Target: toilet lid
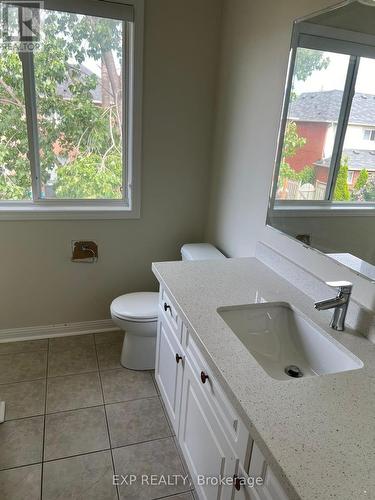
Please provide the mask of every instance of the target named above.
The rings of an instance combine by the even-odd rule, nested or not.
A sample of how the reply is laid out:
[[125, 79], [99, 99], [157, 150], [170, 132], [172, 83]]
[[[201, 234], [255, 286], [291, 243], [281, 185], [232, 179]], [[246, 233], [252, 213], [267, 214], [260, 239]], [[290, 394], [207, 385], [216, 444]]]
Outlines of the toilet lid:
[[158, 315], [158, 293], [150, 292], [138, 292], [122, 295], [115, 299], [114, 300], [111, 305], [111, 310], [114, 315], [120, 318], [138, 320], [147, 320], [156, 319]]

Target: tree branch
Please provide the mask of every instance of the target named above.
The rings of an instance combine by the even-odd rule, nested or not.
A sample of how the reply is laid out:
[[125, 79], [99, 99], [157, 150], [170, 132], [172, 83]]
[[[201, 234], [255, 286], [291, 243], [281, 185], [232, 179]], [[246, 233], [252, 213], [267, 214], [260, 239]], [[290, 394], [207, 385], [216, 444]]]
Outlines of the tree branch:
[[22, 106], [23, 106], [22, 102], [20, 101], [11, 87], [1, 78], [0, 79], [0, 83], [9, 94], [17, 103], [17, 105]]

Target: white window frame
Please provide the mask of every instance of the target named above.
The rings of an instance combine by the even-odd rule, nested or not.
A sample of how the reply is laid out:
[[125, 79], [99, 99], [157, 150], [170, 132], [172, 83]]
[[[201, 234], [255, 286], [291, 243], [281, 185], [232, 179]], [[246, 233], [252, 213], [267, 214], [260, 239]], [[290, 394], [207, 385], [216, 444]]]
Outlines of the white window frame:
[[[375, 140], [375, 129], [373, 129], [365, 128], [363, 134], [363, 140], [370, 142], [374, 142]], [[366, 138], [366, 136], [367, 135], [370, 137]]]
[[[302, 217], [340, 215], [352, 215], [356, 216], [375, 215], [375, 202], [334, 202], [332, 199], [339, 168], [348, 120], [355, 91], [356, 80], [361, 56], [375, 59], [375, 36], [314, 24], [304, 21], [296, 21], [293, 28], [288, 67], [285, 93], [279, 130], [275, 165], [269, 201], [269, 214], [273, 217]], [[288, 112], [297, 50], [299, 47], [350, 55], [350, 57], [340, 113], [338, 120], [334, 146], [332, 154], [325, 200], [276, 200], [277, 189], [285, 131], [288, 119]]]
[[[76, 219], [80, 220], [91, 219], [134, 219], [140, 217], [141, 176], [142, 114], [143, 49], [144, 33], [144, 0], [83, 0], [79, 2], [75, 0], [44, 0], [44, 8], [108, 17], [108, 6], [121, 16], [116, 18], [122, 19], [121, 12], [129, 16], [129, 9], [133, 10], [133, 22], [127, 22], [124, 39], [126, 54], [127, 70], [123, 71], [124, 79], [124, 118], [123, 149], [124, 153], [123, 178], [123, 200], [71, 200], [41, 199], [39, 191], [39, 159], [37, 153], [37, 143], [29, 149], [32, 179], [33, 195], [33, 201], [0, 201], [0, 220], [43, 220], [58, 219], [67, 220]], [[36, 91], [32, 84], [25, 87], [25, 105], [30, 102], [29, 115], [36, 112], [31, 103], [36, 101], [31, 94]], [[32, 73], [33, 69], [27, 56], [23, 62], [24, 74], [29, 82], [33, 82]], [[29, 120], [28, 128], [34, 126], [36, 120]], [[37, 138], [37, 133], [32, 135]]]

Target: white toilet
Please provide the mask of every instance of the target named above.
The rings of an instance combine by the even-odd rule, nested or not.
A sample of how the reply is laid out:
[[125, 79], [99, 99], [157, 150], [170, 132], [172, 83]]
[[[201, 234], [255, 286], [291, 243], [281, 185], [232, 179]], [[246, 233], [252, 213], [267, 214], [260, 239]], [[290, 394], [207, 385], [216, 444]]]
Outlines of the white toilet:
[[[155, 356], [158, 312], [158, 298], [159, 294], [156, 292], [138, 292], [126, 294], [114, 299], [110, 307], [111, 315], [113, 320], [125, 333], [121, 357], [121, 364], [126, 368], [136, 370], [152, 370], [155, 366]], [[199, 244], [185, 244], [181, 249], [182, 260], [203, 260], [222, 259], [226, 257], [210, 244], [201, 243]]]

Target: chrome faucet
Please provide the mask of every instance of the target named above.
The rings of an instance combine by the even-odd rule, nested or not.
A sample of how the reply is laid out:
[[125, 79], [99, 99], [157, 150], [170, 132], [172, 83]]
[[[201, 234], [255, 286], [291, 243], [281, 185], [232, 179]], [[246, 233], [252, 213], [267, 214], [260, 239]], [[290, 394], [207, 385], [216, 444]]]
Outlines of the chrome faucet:
[[314, 304], [314, 307], [318, 310], [323, 310], [334, 309], [333, 316], [330, 325], [331, 328], [338, 331], [343, 331], [345, 328], [345, 321], [353, 285], [349, 282], [345, 281], [339, 281], [335, 282], [326, 282], [327, 285], [338, 290], [337, 296], [331, 299], [319, 301]]

